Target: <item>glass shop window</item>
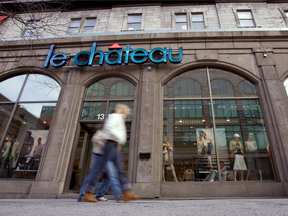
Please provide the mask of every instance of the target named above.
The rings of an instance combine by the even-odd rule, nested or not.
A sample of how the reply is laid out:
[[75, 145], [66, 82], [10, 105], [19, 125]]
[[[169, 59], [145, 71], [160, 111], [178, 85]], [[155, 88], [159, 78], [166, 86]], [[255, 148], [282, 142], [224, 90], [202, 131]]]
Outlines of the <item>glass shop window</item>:
[[241, 76], [225, 70], [214, 68], [202, 68], [185, 72], [173, 78], [166, 83], [163, 88], [164, 99], [163, 104], [163, 144], [162, 142], [163, 156], [162, 181], [220, 181], [238, 181], [245, 180], [250, 181], [275, 180], [274, 170], [270, 153], [270, 148], [260, 102], [258, 96], [255, 85]]
[[[53, 116], [61, 88], [57, 82], [48, 76], [37, 74], [28, 74], [14, 77], [0, 82], [0, 116], [1, 146], [0, 148], [2, 156], [0, 172], [0, 178], [16, 178], [35, 179], [39, 168], [49, 131]], [[12, 119], [10, 122], [9, 120], [12, 115]], [[11, 90], [10, 86], [14, 86]]]

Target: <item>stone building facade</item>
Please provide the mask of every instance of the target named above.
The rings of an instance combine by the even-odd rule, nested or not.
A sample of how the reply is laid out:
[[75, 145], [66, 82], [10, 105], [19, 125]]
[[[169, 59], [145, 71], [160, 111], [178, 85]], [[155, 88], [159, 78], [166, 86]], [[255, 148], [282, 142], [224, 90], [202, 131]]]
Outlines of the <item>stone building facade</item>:
[[[146, 198], [165, 197], [187, 198], [192, 197], [269, 197], [288, 196], [288, 182], [287, 162], [288, 146], [286, 142], [288, 122], [287, 108], [288, 101], [284, 83], [287, 78], [288, 29], [287, 24], [288, 4], [280, 1], [216, 1], [204, 2], [187, 2], [173, 3], [165, 2], [126, 5], [128, 4], [105, 3], [105, 8], [95, 4], [87, 10], [84, 6], [65, 11], [53, 12], [56, 31], [43, 33], [42, 37], [33, 37], [33, 28], [20, 30], [9, 17], [0, 24], [2, 43], [0, 47], [0, 104], [1, 108], [1, 150], [14, 134], [21, 147], [28, 145], [26, 152], [19, 150], [19, 157], [23, 157], [22, 162], [16, 157], [13, 162], [12, 179], [2, 177], [0, 184], [1, 197], [54, 197], [77, 192], [89, 170], [92, 144], [88, 141], [117, 103], [126, 103], [133, 111], [126, 121], [128, 140], [123, 149], [124, 163], [129, 181], [133, 184], [133, 190]], [[243, 172], [245, 181], [241, 181], [241, 170], [235, 180], [209, 183], [202, 182], [209, 173], [209, 165], [220, 172], [220, 161], [224, 162], [230, 177], [234, 174], [237, 150], [232, 148], [236, 133], [240, 136], [242, 155], [247, 168]], [[35, 164], [30, 166], [33, 145], [40, 136], [45, 146], [40, 158], [32, 158]], [[212, 151], [206, 150], [210, 144], [204, 142], [200, 136], [201, 129], [211, 139]], [[164, 153], [165, 136], [169, 139], [173, 152]], [[194, 172], [194, 177], [184, 181], [185, 172], [190, 169]], [[103, 51], [103, 63], [101, 66], [101, 54], [90, 57], [92, 50]], [[109, 47], [116, 43], [122, 48], [113, 48], [108, 56]], [[252, 151], [248, 145], [257, 143]], [[165, 161], [165, 154], [169, 154], [169, 160]], [[249, 139], [250, 133], [257, 138]], [[26, 131], [32, 131], [32, 137]], [[154, 55], [147, 55], [154, 50]], [[145, 55], [136, 56], [137, 52]], [[89, 59], [95, 60], [90, 64]]]

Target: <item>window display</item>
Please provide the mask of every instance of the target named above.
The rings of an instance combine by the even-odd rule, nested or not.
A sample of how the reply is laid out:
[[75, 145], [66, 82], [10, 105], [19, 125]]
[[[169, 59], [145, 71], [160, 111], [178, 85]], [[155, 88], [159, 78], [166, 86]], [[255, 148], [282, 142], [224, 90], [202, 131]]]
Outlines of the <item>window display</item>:
[[[1, 145], [0, 149], [2, 154], [0, 177], [15, 178], [35, 179], [39, 168], [49, 131], [59, 94], [60, 94], [60, 85], [48, 76], [35, 74], [27, 74], [8, 79], [0, 83], [5, 88], [1, 88], [1, 95], [0, 102], [1, 112], [0, 116], [1, 120]], [[12, 92], [6, 87], [8, 86], [15, 85], [16, 82], [19, 89], [15, 88]]]
[[[256, 87], [250, 82], [244, 78], [231, 72], [213, 68], [201, 68], [194, 70], [185, 72], [173, 78], [166, 83], [163, 88], [163, 147], [166, 139], [168, 139], [171, 150], [164, 153], [164, 146], [163, 149], [163, 181], [186, 181], [186, 173], [193, 173], [193, 181], [218, 181], [220, 172], [221, 181], [231, 180], [232, 181], [275, 180], [269, 145], [260, 103], [258, 97]], [[167, 156], [170, 156], [170, 163], [167, 163]]]

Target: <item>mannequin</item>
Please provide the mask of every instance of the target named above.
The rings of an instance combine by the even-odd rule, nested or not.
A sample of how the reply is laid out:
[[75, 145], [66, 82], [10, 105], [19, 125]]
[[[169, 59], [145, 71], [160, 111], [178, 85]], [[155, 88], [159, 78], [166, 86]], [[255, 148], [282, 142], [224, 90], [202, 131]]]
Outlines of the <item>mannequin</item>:
[[235, 155], [235, 160], [233, 169], [234, 171], [234, 181], [238, 181], [236, 180], [237, 176], [237, 171], [239, 170], [241, 174], [241, 181], [243, 181], [243, 175], [244, 170], [247, 170], [246, 163], [245, 165], [244, 157], [243, 153], [244, 153], [242, 145], [240, 141], [239, 142], [240, 135], [238, 134], [234, 134], [234, 138], [230, 143], [230, 149], [231, 153]]
[[163, 170], [163, 180], [165, 183], [165, 165], [169, 165], [171, 169], [173, 176], [176, 182], [178, 182], [177, 177], [175, 171], [175, 169], [172, 162], [172, 148], [170, 144], [169, 143], [169, 138], [166, 136], [165, 136], [163, 144], [163, 153], [164, 157]]
[[199, 138], [197, 138], [197, 144], [198, 152], [198, 156], [201, 157], [203, 151], [204, 151], [207, 157], [208, 161], [208, 165], [211, 169], [212, 167], [211, 153], [213, 148], [212, 139], [208, 138], [205, 132], [201, 130], [199, 132], [198, 130], [199, 136]]
[[247, 178], [246, 180], [248, 181], [250, 175], [251, 169], [252, 167], [252, 170], [255, 166], [253, 165], [255, 164], [254, 161], [255, 159], [257, 169], [258, 169], [260, 177], [260, 181], [262, 181], [262, 164], [259, 158], [257, 143], [254, 137], [254, 135], [253, 133], [249, 133], [249, 140], [245, 141], [245, 148], [248, 154], [247, 161], [248, 168], [247, 173]]

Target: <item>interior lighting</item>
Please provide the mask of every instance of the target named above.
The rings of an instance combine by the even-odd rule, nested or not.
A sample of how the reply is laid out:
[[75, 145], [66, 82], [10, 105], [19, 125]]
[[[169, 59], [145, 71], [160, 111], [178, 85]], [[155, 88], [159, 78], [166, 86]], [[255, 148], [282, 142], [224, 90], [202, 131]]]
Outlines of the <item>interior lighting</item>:
[[203, 117], [202, 122], [205, 122], [205, 119]]
[[46, 124], [47, 123], [44, 119], [43, 123]]
[[179, 123], [182, 123], [182, 119], [181, 120], [180, 118]]
[[226, 121], [229, 122], [230, 122], [230, 119], [228, 117]]

